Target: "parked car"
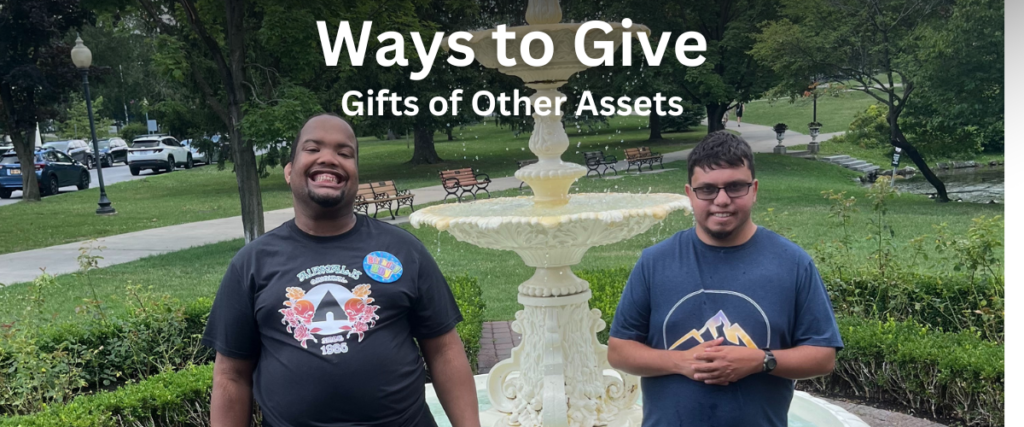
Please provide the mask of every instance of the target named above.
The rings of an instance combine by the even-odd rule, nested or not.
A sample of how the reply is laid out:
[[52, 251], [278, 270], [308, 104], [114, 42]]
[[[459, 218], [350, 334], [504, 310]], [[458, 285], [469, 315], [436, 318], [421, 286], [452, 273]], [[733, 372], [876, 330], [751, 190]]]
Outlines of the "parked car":
[[205, 164], [212, 164], [207, 154], [201, 151], [195, 146], [192, 143], [192, 139], [181, 140], [181, 144], [188, 149], [192, 156], [194, 162], [201, 162]]
[[132, 175], [138, 175], [142, 169], [161, 170], [172, 172], [178, 166], [183, 166], [187, 169], [193, 168], [193, 155], [173, 137], [164, 135], [147, 135], [135, 138], [128, 152], [128, 165]]
[[[35, 152], [35, 162], [31, 170], [35, 171], [42, 195], [56, 195], [61, 187], [73, 185], [82, 190], [89, 188], [91, 181], [90, 173], [83, 165], [63, 152], [52, 149], [43, 149]], [[12, 151], [0, 156], [0, 198], [9, 199], [14, 191], [22, 191], [22, 175], [26, 170], [19, 162], [17, 155]]]
[[98, 141], [102, 163], [104, 167], [112, 166], [115, 162], [122, 162], [127, 164], [128, 160], [128, 144], [121, 138], [115, 137], [113, 138]]
[[9, 152], [13, 153], [14, 151], [15, 153], [14, 149], [13, 144], [9, 144], [5, 145], [0, 145], [0, 156], [1, 156]]
[[96, 165], [94, 153], [91, 145], [83, 140], [68, 140], [64, 141], [56, 141], [43, 144], [42, 149], [54, 149], [63, 152], [75, 160], [83, 164], [86, 168], [91, 169]]

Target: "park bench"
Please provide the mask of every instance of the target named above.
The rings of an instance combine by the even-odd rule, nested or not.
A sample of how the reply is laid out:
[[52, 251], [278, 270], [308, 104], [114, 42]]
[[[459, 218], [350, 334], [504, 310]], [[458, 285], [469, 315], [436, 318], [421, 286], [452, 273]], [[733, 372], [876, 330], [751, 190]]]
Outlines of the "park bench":
[[618, 162], [615, 156], [607, 156], [601, 151], [590, 151], [588, 152], [584, 152], [585, 162], [588, 169], [587, 176], [592, 172], [598, 173], [599, 177], [603, 177], [603, 173], [606, 173], [609, 168], [617, 175], [617, 171], [614, 165]]
[[488, 175], [483, 173], [475, 174], [471, 168], [465, 168], [463, 169], [440, 171], [439, 175], [442, 181], [442, 184], [447, 194], [443, 200], [444, 203], [449, 196], [455, 196], [457, 201], [461, 202], [461, 198], [468, 192], [477, 198], [477, 193], [483, 189], [490, 198], [490, 194], [486, 187], [491, 182]]
[[[517, 160], [518, 168], [521, 169], [526, 166], [537, 163], [540, 159], [528, 159], [526, 160]], [[522, 190], [522, 186], [526, 183], [522, 181], [519, 187], [519, 190]]]
[[368, 208], [371, 204], [375, 206], [375, 211], [372, 217], [376, 218], [378, 213], [382, 209], [387, 209], [392, 219], [395, 219], [397, 213], [402, 206], [408, 206], [414, 210], [413, 203], [414, 195], [407, 190], [398, 190], [394, 181], [380, 181], [366, 184], [360, 184], [358, 188], [356, 201], [354, 206], [356, 212], [360, 212], [365, 215], [369, 215]]
[[368, 215], [368, 209], [369, 205], [374, 204], [375, 195], [370, 184], [360, 184], [357, 191], [356, 200], [354, 204], [354, 211], [363, 213], [364, 215]]
[[398, 190], [394, 181], [379, 181], [370, 184], [373, 191], [378, 210], [385, 205], [386, 205], [393, 220], [402, 206], [408, 206], [414, 211], [413, 203], [414, 195], [407, 190]]
[[642, 166], [646, 164], [653, 170], [653, 164], [657, 161], [663, 170], [663, 155], [652, 151], [647, 147], [641, 147], [639, 148], [630, 148], [624, 149], [628, 166], [627, 167], [627, 173], [635, 164], [638, 168], [638, 172], [642, 171]]

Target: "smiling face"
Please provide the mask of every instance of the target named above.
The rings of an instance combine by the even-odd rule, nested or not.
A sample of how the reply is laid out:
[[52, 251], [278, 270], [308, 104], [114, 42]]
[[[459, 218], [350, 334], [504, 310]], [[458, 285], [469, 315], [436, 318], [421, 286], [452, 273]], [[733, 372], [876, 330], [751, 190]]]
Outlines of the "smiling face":
[[[690, 184], [686, 186], [686, 192], [690, 199], [698, 229], [698, 236], [706, 243], [716, 246], [736, 246], [743, 243], [752, 236], [756, 228], [751, 220], [751, 211], [756, 199], [758, 183], [753, 177], [750, 169], [746, 166], [732, 167], [727, 166], [710, 169], [698, 167], [694, 169]], [[716, 191], [717, 195], [711, 200], [702, 200], [699, 193], [709, 194]], [[730, 197], [729, 193], [740, 194], [745, 190], [747, 194], [736, 197]], [[724, 187], [720, 191], [717, 187]]]
[[357, 142], [353, 130], [343, 119], [328, 115], [321, 115], [310, 119], [301, 130], [295, 147], [292, 161], [285, 168], [286, 180], [292, 190], [295, 203], [311, 209], [336, 209], [351, 210], [357, 193], [358, 183], [357, 152]]

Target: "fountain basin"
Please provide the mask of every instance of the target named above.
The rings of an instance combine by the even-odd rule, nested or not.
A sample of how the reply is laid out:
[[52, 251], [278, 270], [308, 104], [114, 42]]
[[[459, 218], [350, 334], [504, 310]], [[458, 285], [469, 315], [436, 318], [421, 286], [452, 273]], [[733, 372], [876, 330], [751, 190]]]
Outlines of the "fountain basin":
[[[789, 427], [869, 427], [861, 419], [839, 407], [801, 391], [796, 391], [789, 412]], [[488, 397], [487, 388], [488, 374], [474, 376], [478, 396], [482, 426], [496, 426], [495, 422], [500, 421], [502, 414], [493, 409]], [[426, 384], [426, 399], [435, 420], [439, 427], [452, 427], [431, 384]], [[640, 418], [626, 420], [620, 425], [625, 426], [639, 427]]]
[[571, 194], [568, 203], [560, 206], [535, 206], [533, 197], [506, 197], [454, 204], [437, 205], [421, 209], [410, 216], [410, 223], [416, 228], [427, 225], [450, 233], [459, 240], [481, 247], [516, 251], [530, 267], [551, 268], [577, 264], [589, 247], [614, 243], [642, 233], [674, 211], [690, 208], [689, 199], [683, 195], [663, 193], [635, 194], [615, 193]]

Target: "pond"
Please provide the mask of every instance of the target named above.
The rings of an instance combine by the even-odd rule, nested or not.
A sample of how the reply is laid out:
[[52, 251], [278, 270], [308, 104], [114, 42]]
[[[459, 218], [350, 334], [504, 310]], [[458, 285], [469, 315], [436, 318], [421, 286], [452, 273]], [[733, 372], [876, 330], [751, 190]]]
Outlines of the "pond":
[[[1005, 199], [1004, 182], [1004, 166], [984, 166], [978, 167], [951, 169], [932, 169], [945, 184], [948, 195], [951, 201], [958, 201], [974, 203], [1003, 203]], [[928, 182], [922, 174], [918, 173], [907, 179], [900, 179], [896, 181], [896, 187], [902, 192], [928, 195], [933, 198], [936, 193], [934, 187]]]

